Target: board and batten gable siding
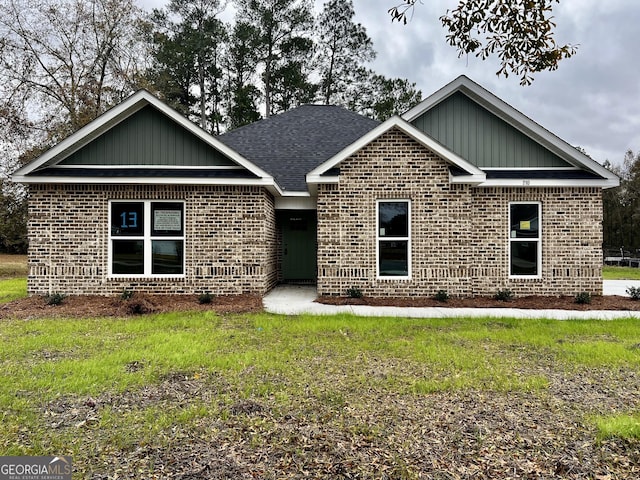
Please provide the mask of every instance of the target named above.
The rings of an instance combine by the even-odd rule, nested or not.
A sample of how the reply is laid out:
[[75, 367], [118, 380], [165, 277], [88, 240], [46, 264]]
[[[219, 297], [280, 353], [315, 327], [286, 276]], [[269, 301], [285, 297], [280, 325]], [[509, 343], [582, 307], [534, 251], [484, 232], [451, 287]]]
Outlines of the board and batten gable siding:
[[461, 92], [456, 92], [415, 119], [411, 123], [417, 128], [479, 168], [546, 168], [571, 167], [573, 166], [475, 102]]
[[[594, 294], [602, 294], [601, 257], [602, 231], [602, 200], [600, 187], [477, 187], [466, 184], [449, 184], [449, 163], [442, 158], [394, 128], [341, 162], [339, 183], [318, 184], [318, 295], [345, 296], [349, 288], [358, 287], [366, 297], [434, 296], [441, 289], [455, 296], [494, 295], [498, 290], [509, 289], [517, 295], [572, 295], [584, 291]], [[377, 274], [376, 202], [383, 199], [410, 200], [411, 273], [409, 279], [379, 278]], [[542, 255], [541, 276], [534, 278], [509, 278], [509, 206], [511, 202], [540, 203], [542, 211]]]
[[60, 166], [78, 166], [82, 165], [99, 166], [134, 166], [171, 167], [175, 166], [186, 167], [234, 167], [236, 164], [150, 105], [148, 105], [127, 118], [60, 162]]
[[[149, 294], [199, 294], [206, 291], [215, 295], [264, 294], [277, 283], [277, 248], [274, 198], [265, 188], [254, 186], [160, 185], [123, 185], [29, 184], [29, 258], [28, 294], [46, 295], [57, 292], [74, 295], [118, 295], [125, 289]], [[185, 204], [184, 246], [185, 264], [184, 275], [166, 278], [109, 276], [109, 201], [181, 201]]]

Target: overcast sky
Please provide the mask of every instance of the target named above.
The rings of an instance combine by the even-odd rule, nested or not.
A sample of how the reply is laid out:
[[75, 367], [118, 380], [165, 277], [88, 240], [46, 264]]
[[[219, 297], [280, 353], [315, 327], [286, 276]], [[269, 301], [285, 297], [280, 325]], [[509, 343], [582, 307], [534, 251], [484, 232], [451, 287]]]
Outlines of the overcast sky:
[[[456, 50], [445, 43], [445, 32], [438, 19], [447, 9], [456, 7], [457, 0], [424, 0], [416, 7], [412, 20], [406, 25], [391, 22], [387, 10], [402, 0], [354, 0], [357, 21], [365, 26], [378, 54], [371, 68], [385, 76], [406, 78], [416, 83], [426, 97], [463, 73], [467, 76], [572, 145], [584, 148], [588, 154], [601, 163], [607, 160], [619, 164], [628, 148], [640, 152], [640, 0], [562, 0], [554, 8], [557, 43], [578, 45], [578, 52], [574, 57], [561, 61], [558, 70], [535, 75], [533, 85], [525, 87], [520, 86], [518, 77], [497, 77], [498, 63], [494, 60], [482, 61], [473, 56], [458, 58]], [[165, 0], [137, 0], [144, 9], [163, 5]], [[318, 11], [325, 0], [316, 0]]]

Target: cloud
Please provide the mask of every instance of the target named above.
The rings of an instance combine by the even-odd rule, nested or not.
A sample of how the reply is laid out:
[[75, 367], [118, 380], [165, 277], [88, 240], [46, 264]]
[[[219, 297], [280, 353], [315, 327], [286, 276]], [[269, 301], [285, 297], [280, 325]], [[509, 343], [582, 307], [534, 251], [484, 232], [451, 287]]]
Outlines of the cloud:
[[459, 58], [454, 48], [446, 44], [445, 32], [438, 18], [456, 4], [450, 0], [430, 0], [416, 6], [414, 17], [407, 25], [391, 24], [386, 10], [401, 0], [355, 0], [356, 18], [365, 25], [379, 54], [375, 64], [377, 72], [390, 76], [401, 76], [416, 82], [426, 96], [438, 89], [461, 74], [465, 74], [532, 119], [573, 145], [579, 145], [600, 162], [607, 159], [620, 163], [627, 149], [640, 150], [640, 49], [637, 45], [637, 26], [640, 22], [640, 3], [633, 0], [616, 0], [605, 2], [598, 0], [564, 0], [554, 7], [557, 42], [579, 44], [578, 55], [561, 62], [558, 71], [538, 73], [532, 86], [522, 88], [517, 77], [497, 77], [498, 64], [495, 59], [482, 61], [473, 56]]
[[[558, 71], [538, 73], [532, 86], [522, 87], [513, 75], [506, 79], [495, 75], [499, 67], [495, 58], [483, 62], [474, 56], [458, 58], [456, 50], [445, 42], [446, 33], [438, 18], [458, 3], [454, 0], [426, 0], [417, 3], [413, 19], [406, 25], [391, 23], [388, 8], [401, 4], [403, 0], [354, 0], [357, 21], [366, 27], [379, 55], [371, 66], [379, 73], [391, 77], [401, 77], [417, 83], [424, 96], [431, 94], [461, 74], [465, 74], [541, 125], [573, 145], [582, 147], [597, 161], [621, 162], [627, 149], [640, 150], [640, 47], [637, 33], [640, 22], [640, 3], [636, 0], [563, 0], [554, 6], [557, 42], [579, 44], [577, 56], [561, 62]], [[164, 0], [139, 0], [143, 8], [163, 6]], [[324, 0], [315, 0], [316, 10], [321, 11]]]

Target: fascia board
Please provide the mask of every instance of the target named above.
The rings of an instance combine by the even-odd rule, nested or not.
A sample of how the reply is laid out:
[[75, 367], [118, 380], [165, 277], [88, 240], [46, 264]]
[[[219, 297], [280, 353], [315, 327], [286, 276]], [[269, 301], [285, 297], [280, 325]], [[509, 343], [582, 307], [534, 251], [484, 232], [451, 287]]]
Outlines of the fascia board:
[[196, 136], [232, 160], [245, 168], [257, 176], [264, 178], [271, 178], [269, 174], [254, 164], [201, 128], [147, 92], [146, 93], [150, 98], [150, 102], [155, 107]]
[[316, 175], [308, 174], [306, 177], [306, 182], [309, 184], [335, 184], [339, 183], [339, 176], [330, 176]]
[[601, 176], [608, 181], [615, 182], [617, 176], [605, 168], [601, 164], [587, 156], [504, 101], [465, 76], [463, 74], [402, 115], [403, 119], [410, 122], [444, 100], [457, 91], [460, 91], [498, 117], [530, 138], [575, 166], [588, 169]]
[[161, 184], [200, 185], [232, 185], [273, 187], [282, 196], [282, 192], [272, 177], [253, 179], [216, 179], [177, 177], [89, 177], [47, 176], [39, 176], [35, 177], [29, 176], [13, 175], [13, 182], [28, 184], [139, 184], [157, 185]]
[[148, 105], [152, 106], [206, 143], [249, 171], [259, 177], [266, 178], [272, 178], [269, 174], [211, 135], [162, 102], [146, 90], [140, 90], [123, 102], [109, 110], [46, 152], [39, 158], [19, 169], [15, 172], [13, 178], [17, 182], [24, 180], [17, 180], [34, 171], [49, 162], [54, 164], [62, 160], [92, 141], [100, 135]]
[[466, 81], [471, 82], [466, 76], [461, 75], [448, 84], [444, 86], [423, 100], [415, 106], [403, 114], [402, 117], [406, 122], [411, 122], [428, 110], [438, 104], [458, 90]]
[[462, 175], [456, 176], [449, 174], [449, 183], [454, 184], [465, 184], [480, 185], [486, 181], [486, 175]]
[[535, 187], [587, 187], [612, 188], [618, 186], [620, 182], [616, 179], [588, 180], [564, 180], [542, 179], [490, 179], [476, 185], [478, 187], [518, 187], [522, 188]]
[[[320, 176], [382, 135], [393, 128], [397, 128], [413, 139], [449, 162], [472, 174], [484, 177], [484, 172], [449, 150], [398, 116], [394, 116], [387, 120], [335, 155], [308, 173], [306, 177], [307, 183], [334, 183], [333, 177], [322, 177]], [[324, 182], [319, 181], [320, 178], [324, 179]]]

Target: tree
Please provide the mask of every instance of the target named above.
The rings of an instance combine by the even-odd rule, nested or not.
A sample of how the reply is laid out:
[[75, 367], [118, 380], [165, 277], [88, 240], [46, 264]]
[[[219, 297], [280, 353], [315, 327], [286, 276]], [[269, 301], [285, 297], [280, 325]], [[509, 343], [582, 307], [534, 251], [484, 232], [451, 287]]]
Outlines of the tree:
[[[217, 17], [224, 8], [218, 0], [171, 0], [166, 10], [155, 10], [152, 19], [157, 29], [154, 33], [153, 40], [156, 46], [154, 54], [157, 64], [152, 76], [156, 89], [175, 107], [188, 117], [194, 108], [201, 127], [220, 134], [223, 77], [222, 62], [222, 50], [227, 35], [225, 26]], [[170, 17], [178, 17], [178, 22], [172, 21]]]
[[18, 97], [23, 103], [22, 116], [34, 116], [37, 111], [41, 117], [31, 119], [35, 127], [49, 136], [51, 141], [57, 141], [80, 128], [130, 93], [140, 70], [142, 58], [137, 28], [141, 13], [130, 0], [0, 0], [0, 35], [1, 40], [0, 101], [4, 107]]
[[321, 89], [322, 99], [325, 104], [342, 103], [347, 101], [344, 97], [350, 86], [357, 81], [358, 73], [365, 63], [372, 61], [376, 54], [371, 40], [368, 36], [364, 27], [353, 22], [355, 13], [352, 0], [329, 0], [324, 6], [323, 10], [319, 16], [316, 29], [317, 41], [317, 47], [316, 60], [321, 81]]
[[283, 60], [272, 70], [271, 93], [272, 97], [271, 108], [271, 114], [281, 113], [305, 103], [314, 103], [318, 86], [310, 81], [311, 65], [309, 54], [313, 47], [313, 41], [307, 38], [297, 37], [283, 44], [282, 48]]
[[603, 225], [604, 247], [610, 249], [616, 249], [623, 248], [635, 254], [640, 247], [640, 152], [636, 154], [630, 150], [626, 152], [622, 166], [612, 166], [608, 161], [603, 165], [621, 177], [620, 186], [615, 188], [604, 190], [603, 195], [603, 206], [604, 214]]
[[[237, 20], [250, 25], [256, 29], [259, 41], [256, 50], [259, 61], [263, 69], [262, 78], [266, 117], [272, 115], [274, 80], [279, 69], [286, 63], [286, 55], [291, 52], [292, 45], [297, 47], [296, 56], [302, 56], [306, 54], [301, 47], [306, 44], [310, 47], [310, 43], [303, 41], [311, 36], [310, 32], [313, 24], [313, 15], [309, 0], [238, 0], [238, 9]], [[300, 68], [299, 71], [302, 75], [304, 69]]]
[[135, 90], [144, 70], [144, 44], [140, 35], [141, 11], [135, 7], [132, 0], [0, 0], [0, 129], [5, 135], [0, 141], [0, 249], [15, 252], [26, 250], [26, 214], [27, 202], [25, 188], [10, 182], [10, 175], [16, 168], [92, 120]]
[[21, 187], [5, 179], [0, 177], [0, 252], [19, 254], [24, 254], [27, 250], [27, 199]]
[[348, 108], [371, 118], [383, 121], [394, 115], [403, 113], [421, 101], [422, 97], [421, 91], [416, 88], [416, 84], [406, 79], [397, 78], [393, 79], [377, 74], [372, 71], [361, 72], [361, 77], [349, 103]]
[[[573, 56], [576, 52], [576, 47], [568, 44], [559, 46], [554, 39], [553, 32], [555, 24], [551, 15], [553, 6], [558, 0], [459, 0], [458, 7], [439, 18], [447, 33], [446, 38], [449, 44], [457, 48], [459, 56], [474, 53], [483, 60], [495, 54], [500, 59], [500, 68], [496, 74], [508, 76], [511, 72], [520, 76], [520, 83], [526, 86], [533, 81], [532, 73], [548, 70], [556, 70], [561, 60]], [[407, 23], [407, 13], [413, 10], [416, 0], [403, 0], [401, 4], [389, 9], [392, 20]]]
[[260, 91], [253, 83], [255, 71], [259, 60], [256, 53], [259, 37], [259, 33], [255, 27], [245, 22], [237, 22], [232, 29], [227, 48], [225, 58], [228, 85], [227, 90], [227, 104], [228, 124], [229, 128], [235, 128], [260, 120], [260, 114], [258, 110], [258, 104], [260, 97]]

